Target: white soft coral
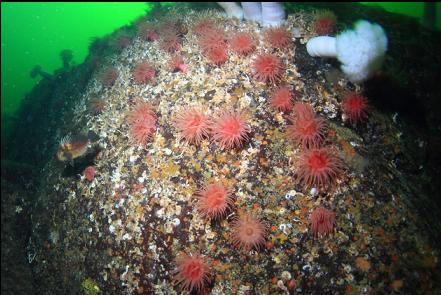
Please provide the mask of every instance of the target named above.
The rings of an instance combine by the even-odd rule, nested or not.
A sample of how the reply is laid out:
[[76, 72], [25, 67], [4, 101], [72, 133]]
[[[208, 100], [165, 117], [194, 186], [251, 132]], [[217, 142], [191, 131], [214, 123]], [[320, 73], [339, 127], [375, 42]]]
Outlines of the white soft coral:
[[217, 2], [225, 11], [228, 17], [235, 17], [239, 19], [245, 18], [245, 20], [255, 21], [261, 24], [265, 27], [275, 27], [283, 25], [286, 16], [284, 8], [283, 3], [279, 2], [241, 2], [242, 8], [234, 2]]
[[307, 44], [307, 51], [312, 56], [337, 57], [342, 64], [341, 68], [351, 82], [361, 82], [371, 77], [373, 73], [381, 67], [387, 47], [387, 38], [382, 27], [377, 24], [372, 24], [364, 20], [360, 20], [355, 25], [354, 30], [345, 31], [334, 38], [325, 36], [312, 38]]

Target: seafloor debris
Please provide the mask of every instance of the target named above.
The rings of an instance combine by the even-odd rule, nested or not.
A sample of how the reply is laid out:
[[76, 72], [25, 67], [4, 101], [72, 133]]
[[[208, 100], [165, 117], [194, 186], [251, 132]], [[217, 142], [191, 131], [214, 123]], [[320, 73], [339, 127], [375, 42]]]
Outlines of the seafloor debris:
[[[315, 35], [314, 13], [298, 13], [289, 17], [281, 35], [297, 32], [277, 47], [256, 23], [225, 18], [216, 12], [173, 11], [159, 23], [145, 23], [139, 35], [117, 55], [107, 57], [101, 73], [97, 72], [82, 99], [84, 103], [101, 98], [106, 106], [98, 115], [93, 112], [79, 112], [75, 117], [100, 136], [100, 151], [95, 160], [94, 169], [99, 172], [87, 181], [63, 177], [52, 161], [45, 170], [48, 190], [42, 192], [39, 201], [50, 216], [51, 223], [36, 229], [43, 246], [36, 252], [37, 275], [48, 286], [82, 288], [87, 295], [102, 291], [108, 294], [178, 294], [192, 287], [218, 294], [277, 294], [289, 291], [301, 294], [390, 293], [413, 287], [417, 284], [408, 258], [418, 264], [419, 275], [428, 279], [438, 263], [436, 254], [416, 229], [416, 217], [408, 208], [399, 191], [392, 191], [380, 184], [395, 177], [373, 164], [357, 170], [346, 160], [367, 157], [363, 140], [366, 134], [389, 131], [374, 115], [356, 126], [365, 128], [343, 132], [354, 127], [340, 120], [341, 102], [345, 93], [354, 89], [354, 85], [343, 78], [330, 86], [323, 70], [312, 60], [298, 59], [297, 50], [303, 50], [308, 39]], [[298, 103], [296, 111], [303, 118], [317, 115], [326, 120], [335, 120], [327, 129], [321, 128], [318, 143], [294, 144], [286, 135], [290, 103], [284, 103], [280, 112], [271, 107], [271, 93], [283, 84], [294, 93], [292, 100], [309, 104], [308, 110]], [[200, 36], [211, 33], [220, 27], [226, 37], [243, 32], [255, 39], [245, 56], [241, 50], [230, 52], [222, 63], [212, 63], [200, 45]], [[201, 188], [210, 183], [220, 183], [228, 189], [226, 204], [217, 211], [206, 209], [211, 204], [216, 205], [216, 199], [200, 206]], [[241, 116], [226, 129], [229, 140], [220, 144], [212, 140], [213, 119], [230, 109]], [[183, 122], [189, 113], [204, 109], [208, 127], [193, 133], [187, 131], [195, 124]], [[315, 219], [315, 229], [311, 230], [310, 214], [319, 207], [329, 208], [332, 217], [325, 228]], [[149, 83], [137, 83], [132, 70], [147, 59], [155, 70], [141, 71]], [[314, 147], [313, 154], [321, 151], [329, 157], [315, 156], [309, 171], [298, 173], [301, 166], [307, 166], [304, 149]], [[176, 263], [180, 253], [197, 253], [198, 263], [179, 264], [176, 284]], [[177, 52], [185, 62], [185, 71], [170, 71], [170, 61]], [[307, 75], [296, 70], [299, 63], [308, 63], [318, 71]], [[269, 72], [258, 64], [262, 56], [277, 63]], [[240, 218], [245, 217], [255, 227], [238, 228]], [[133, 119], [141, 103], [145, 103], [147, 111]], [[52, 269], [61, 270], [56, 279], [46, 278]], [[390, 134], [377, 134], [379, 142]], [[358, 136], [356, 141], [345, 135], [353, 133]], [[424, 285], [419, 290], [431, 290], [431, 285]], [[206, 31], [201, 23], [211, 24]], [[337, 159], [327, 166], [328, 158]]]

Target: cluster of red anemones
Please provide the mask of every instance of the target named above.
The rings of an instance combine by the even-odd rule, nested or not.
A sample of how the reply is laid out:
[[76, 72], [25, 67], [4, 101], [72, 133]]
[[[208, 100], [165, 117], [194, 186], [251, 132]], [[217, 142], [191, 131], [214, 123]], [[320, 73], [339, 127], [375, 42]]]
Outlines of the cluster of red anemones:
[[135, 67], [132, 73], [133, 78], [136, 83], [141, 84], [145, 84], [154, 79], [156, 75], [156, 72], [149, 62], [142, 62]]
[[316, 116], [311, 106], [306, 103], [301, 103], [299, 102], [295, 104], [294, 111], [292, 115], [288, 116], [288, 120], [292, 123], [286, 127], [287, 137], [303, 147], [307, 149], [310, 148], [319, 147], [323, 141], [326, 135], [327, 128], [324, 119]]
[[[196, 193], [197, 199], [196, 209], [198, 210], [203, 217], [214, 220], [218, 220], [226, 215], [227, 211], [232, 208], [233, 204], [232, 195], [233, 191], [222, 182], [220, 181], [215, 182], [211, 181]], [[253, 249], [258, 249], [265, 243], [266, 225], [259, 220], [256, 216], [239, 210], [238, 217], [235, 218], [232, 224], [232, 229], [231, 240], [233, 245], [246, 251]]]
[[185, 32], [181, 25], [177, 22], [166, 22], [161, 25], [162, 26], [158, 29], [160, 37], [160, 48], [165, 51], [169, 53], [174, 53], [180, 50], [182, 46], [183, 42], [183, 36]]
[[[278, 84], [282, 79], [283, 74], [285, 69], [282, 61], [277, 55], [270, 53], [264, 53], [257, 56], [254, 61], [252, 68], [253, 73], [256, 79], [262, 82], [269, 84]], [[271, 27], [264, 30], [264, 43], [269, 47], [273, 49], [282, 49], [288, 47], [292, 40], [291, 33], [287, 28], [283, 27], [279, 27], [275, 28]], [[281, 108], [286, 108], [285, 106]]]
[[197, 36], [202, 36], [206, 34], [211, 30], [212, 30], [216, 29], [216, 25], [214, 21], [214, 20], [206, 18], [199, 20], [192, 28], [192, 32]]
[[156, 29], [151, 25], [147, 24], [143, 24], [138, 27], [138, 36], [142, 39], [149, 42], [158, 40], [160, 38], [158, 33]]
[[292, 42], [291, 35], [287, 28], [283, 27], [269, 27], [271, 28], [267, 28], [264, 32], [264, 42], [270, 47], [276, 49], [282, 49], [286, 47]]
[[254, 75], [260, 82], [266, 83], [277, 84], [282, 78], [284, 67], [281, 59], [275, 55], [271, 54], [261, 54], [256, 57], [254, 61], [253, 66]]
[[336, 22], [337, 21], [336, 16], [332, 11], [323, 11], [316, 14], [314, 25], [314, 29], [317, 35], [330, 35], [334, 33]]
[[100, 80], [102, 85], [106, 87], [110, 87], [114, 85], [115, 82], [119, 75], [117, 69], [113, 68], [107, 68], [101, 75]]
[[174, 120], [174, 124], [180, 135], [190, 143], [199, 144], [202, 139], [211, 135], [213, 141], [217, 143], [217, 145], [224, 149], [240, 148], [248, 138], [248, 135], [251, 130], [243, 114], [239, 111], [228, 109], [221, 110], [212, 118], [206, 115], [200, 107], [189, 106], [181, 109], [177, 112]]
[[247, 123], [242, 113], [237, 111], [231, 110], [223, 110], [213, 118], [213, 122], [211, 126], [211, 130], [212, 136], [215, 142], [221, 147], [225, 149], [231, 149], [237, 147], [241, 147], [248, 138], [248, 134], [250, 133], [251, 129]]
[[[233, 33], [231, 37], [227, 39], [226, 34], [223, 30], [216, 28], [215, 23], [207, 20], [202, 20], [193, 27], [193, 33], [197, 36], [199, 46], [204, 54], [211, 63], [219, 66], [226, 62], [229, 58], [227, 48], [227, 44], [231, 51], [240, 55], [247, 55], [253, 52], [257, 46], [257, 39], [252, 33], [242, 32]], [[282, 61], [276, 54], [264, 53], [256, 56], [252, 66], [252, 71], [256, 79], [264, 83], [276, 84], [281, 81], [284, 70], [284, 66]], [[264, 35], [265, 43], [272, 48], [283, 48], [291, 43], [291, 34], [285, 27], [273, 28], [266, 29]]]
[[203, 289], [205, 284], [209, 281], [210, 277], [210, 271], [209, 267], [205, 258], [199, 254], [191, 254], [181, 253], [175, 258], [176, 269], [174, 273], [174, 280], [177, 284], [181, 284], [181, 289], [189, 291], [195, 291], [199, 292]]
[[[293, 105], [293, 113], [288, 118], [291, 124], [288, 125], [286, 131], [287, 137], [302, 147], [301, 153], [296, 165], [297, 169], [296, 173], [297, 181], [302, 184], [305, 188], [315, 188], [325, 190], [334, 189], [338, 179], [343, 172], [345, 167], [344, 162], [335, 148], [322, 146], [326, 136], [327, 130], [327, 126], [324, 119], [316, 115], [311, 105], [307, 103], [298, 102]], [[318, 235], [323, 236], [328, 234], [332, 231], [335, 220], [335, 215], [332, 211], [319, 207], [313, 211], [310, 217], [311, 229], [314, 235]]]
[[223, 30], [215, 28], [211, 28], [213, 29], [208, 29], [203, 33], [205, 34], [200, 35], [198, 39], [198, 44], [204, 53], [205, 52], [206, 52], [216, 48], [226, 47], [227, 43], [226, 33]]
[[255, 37], [253, 34], [245, 32], [240, 32], [232, 33], [231, 37], [227, 38], [226, 32], [216, 27], [215, 23], [212, 21], [204, 19], [202, 20], [193, 27], [193, 33], [197, 36], [199, 45], [203, 53], [211, 63], [219, 66], [226, 62], [229, 57], [227, 49], [227, 44], [232, 52], [244, 56], [253, 52], [257, 46], [257, 42]]
[[289, 111], [293, 108], [294, 104], [293, 101], [293, 97], [290, 89], [286, 86], [283, 86], [276, 89], [271, 93], [270, 100], [270, 106], [274, 109], [278, 111], [282, 111], [285, 112]]
[[334, 189], [338, 178], [344, 170], [344, 163], [343, 161], [334, 148], [324, 147], [320, 148], [305, 149], [302, 153], [298, 165], [297, 177], [300, 182], [304, 184], [304, 186], [309, 188], [314, 187], [320, 188], [324, 190], [329, 189]]
[[177, 113], [174, 119], [174, 127], [178, 130], [180, 134], [187, 142], [191, 143], [198, 144], [205, 138], [209, 136], [210, 119], [204, 112], [201, 107], [190, 106], [190, 107], [181, 108]]
[[171, 31], [166, 34], [163, 34], [160, 45], [161, 49], [169, 53], [174, 53], [180, 50], [182, 46], [182, 38], [176, 33]]
[[348, 118], [350, 122], [354, 124], [362, 121], [367, 118], [368, 103], [367, 98], [355, 92], [350, 92], [345, 95], [343, 100], [342, 105], [343, 114]]
[[258, 218], [250, 214], [246, 213], [241, 213], [238, 218], [234, 221], [232, 226], [233, 228], [232, 241], [235, 246], [242, 249], [248, 251], [254, 248], [258, 249], [265, 244], [265, 237], [267, 229], [265, 224], [261, 222]]
[[213, 182], [208, 184], [202, 189], [198, 191], [197, 196], [198, 198], [197, 209], [202, 215], [211, 219], [218, 219], [225, 215], [227, 211], [232, 205], [231, 190], [222, 183], [220, 182]]
[[144, 145], [149, 140], [156, 128], [157, 117], [153, 110], [153, 107], [149, 104], [142, 101], [137, 103], [134, 110], [129, 113], [127, 118], [127, 122], [130, 127], [131, 139], [133, 143], [140, 145]]
[[247, 55], [251, 53], [255, 50], [256, 46], [256, 38], [252, 35], [249, 33], [243, 32], [239, 32], [234, 34], [233, 35], [229, 40], [229, 45], [231, 50], [236, 53], [240, 55]]
[[184, 73], [187, 73], [188, 69], [188, 65], [184, 63], [184, 61], [181, 55], [177, 54], [173, 56], [172, 56], [169, 63], [169, 67], [172, 72], [176, 72], [180, 71]]
[[[211, 272], [210, 272], [207, 259], [199, 254], [193, 254], [179, 253], [175, 260], [176, 268], [174, 272], [174, 280], [179, 284], [183, 290], [202, 292], [205, 285], [210, 278]], [[233, 205], [232, 194], [232, 190], [221, 181], [210, 181], [196, 193], [197, 200], [196, 207], [197, 211], [205, 218], [212, 220], [217, 220], [226, 216], [227, 212]], [[240, 211], [238, 215], [231, 224], [231, 231], [230, 239], [232, 244], [236, 247], [245, 251], [249, 251], [253, 249], [259, 250], [265, 243], [265, 237], [267, 233], [267, 226], [258, 218], [252, 214]]]
[[222, 30], [215, 28], [207, 29], [198, 38], [198, 42], [201, 49], [203, 53], [211, 63], [219, 66], [227, 61], [229, 57], [227, 50], [227, 42], [226, 33]]
[[310, 216], [309, 220], [311, 225], [311, 229], [314, 235], [319, 236], [317, 235], [323, 236], [327, 235], [331, 233], [334, 227], [335, 219], [335, 214], [334, 212], [323, 207], [316, 207], [318, 208], [314, 209]]
[[[232, 196], [233, 192], [231, 188], [225, 185], [226, 181], [209, 181], [200, 189], [196, 193], [197, 202], [196, 205], [196, 210], [205, 218], [218, 221], [222, 218], [226, 216], [227, 212], [233, 207], [233, 201]], [[232, 244], [236, 247], [245, 251], [249, 251], [253, 249], [259, 250], [265, 243], [265, 239], [267, 232], [267, 226], [258, 218], [252, 214], [243, 212], [241, 209], [238, 215], [231, 224], [231, 231], [230, 239]], [[177, 267], [175, 270], [175, 281], [180, 284], [183, 290], [200, 292], [209, 279], [210, 271], [206, 259], [202, 256], [198, 254], [194, 255], [190, 254], [180, 253], [175, 260]]]
[[[312, 106], [307, 103], [294, 102], [292, 90], [287, 86], [276, 86], [282, 83], [285, 69], [283, 62], [277, 53], [292, 42], [291, 34], [287, 28], [268, 28], [264, 32], [264, 42], [270, 50], [255, 56], [252, 66], [253, 75], [258, 81], [275, 86], [270, 98], [270, 106], [277, 111], [292, 112], [287, 118], [289, 123], [286, 129], [287, 137], [301, 148], [301, 153], [296, 162], [296, 180], [306, 188], [314, 188], [322, 190], [336, 189], [337, 181], [345, 169], [345, 165], [336, 148], [325, 145], [328, 128], [325, 119], [316, 114]], [[199, 145], [205, 138], [210, 138], [220, 147], [227, 150], [243, 147], [250, 135], [251, 129], [242, 111], [224, 108], [210, 118], [202, 107], [186, 106], [178, 111], [173, 122], [181, 137], [189, 143]], [[228, 61], [228, 49], [238, 55], [246, 56], [256, 50], [257, 40], [252, 34], [244, 32], [235, 33], [228, 38], [226, 32], [216, 27], [215, 21], [204, 19], [191, 29], [197, 37], [199, 47], [210, 63], [219, 66]], [[196, 199], [195, 210], [204, 218], [216, 222], [228, 215], [233, 209], [233, 190], [225, 182], [209, 180], [195, 193]], [[231, 225], [231, 242], [235, 247], [247, 251], [264, 247], [268, 226], [253, 214], [239, 211]], [[208, 261], [200, 254], [182, 254], [177, 255], [176, 262], [175, 280], [184, 290], [202, 292], [211, 275]], [[145, 144], [156, 129], [157, 118], [151, 105], [141, 101], [129, 115], [127, 121], [130, 126], [131, 139], [138, 144]], [[157, 31], [161, 38], [161, 48], [172, 54], [169, 65], [171, 71], [187, 71], [179, 51], [182, 45], [182, 34], [175, 24]], [[332, 233], [335, 223], [335, 212], [318, 206], [310, 215], [311, 232], [316, 236], [324, 236]], [[358, 122], [366, 117], [367, 102], [365, 98], [354, 93], [347, 96], [342, 103], [343, 114], [352, 122]], [[155, 77], [155, 70], [144, 67], [139, 69], [139, 78], [133, 77], [139, 83], [145, 83]], [[141, 36], [145, 41], [150, 41], [146, 30]]]
[[290, 122], [286, 129], [286, 133], [287, 137], [303, 148], [297, 166], [297, 178], [299, 182], [303, 184], [306, 188], [310, 188], [314, 187], [324, 189], [334, 188], [336, 181], [343, 171], [343, 161], [334, 148], [326, 147], [322, 147], [324, 141], [327, 133], [327, 126], [324, 119], [316, 115], [310, 104], [298, 102], [293, 105], [293, 113], [287, 117]]
[[211, 63], [218, 66], [224, 64], [228, 59], [228, 53], [226, 49], [222, 47], [215, 47], [217, 48], [213, 48], [206, 51], [206, 56]]

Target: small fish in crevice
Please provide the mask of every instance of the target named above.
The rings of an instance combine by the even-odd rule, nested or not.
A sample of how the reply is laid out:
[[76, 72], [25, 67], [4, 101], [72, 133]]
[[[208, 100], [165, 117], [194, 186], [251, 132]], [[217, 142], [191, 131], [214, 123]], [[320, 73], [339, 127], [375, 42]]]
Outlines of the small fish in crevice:
[[99, 137], [95, 132], [89, 131], [87, 135], [83, 134], [79, 134], [74, 136], [67, 136], [62, 138], [56, 155], [57, 159], [61, 162], [68, 162], [72, 166], [74, 166], [74, 160], [78, 158], [82, 157], [87, 154], [90, 149], [91, 145], [97, 141]]

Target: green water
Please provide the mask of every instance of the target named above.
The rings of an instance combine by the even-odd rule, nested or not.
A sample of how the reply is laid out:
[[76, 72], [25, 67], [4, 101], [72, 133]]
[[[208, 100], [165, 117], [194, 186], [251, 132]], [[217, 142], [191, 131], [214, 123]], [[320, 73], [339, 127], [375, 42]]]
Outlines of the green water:
[[[73, 64], [82, 63], [87, 54], [89, 42], [92, 37], [100, 37], [110, 33], [118, 28], [131, 22], [152, 9], [153, 3], [135, 3], [1, 3], [1, 15], [2, 19], [1, 38], [2, 43], [1, 58], [1, 110], [2, 118], [7, 114], [12, 114], [17, 110], [24, 95], [29, 92], [40, 78], [32, 79], [29, 74], [30, 70], [37, 64], [41, 65], [44, 71], [50, 73], [62, 67], [62, 62], [58, 54], [64, 49], [71, 49], [74, 55]], [[408, 3], [380, 2], [371, 2], [367, 5], [380, 5], [387, 10], [421, 18], [423, 11], [423, 3], [413, 2]], [[438, 2], [438, 18], [437, 27], [441, 29], [440, 6]], [[2, 125], [2, 135], [4, 129]]]
[[87, 53], [90, 37], [103, 36], [143, 15], [148, 7], [146, 3], [1, 3], [2, 35], [1, 68], [2, 82], [1, 101], [2, 115], [16, 110], [23, 95], [29, 91], [39, 78], [31, 79], [28, 72], [38, 63], [47, 72], [51, 73], [62, 66], [62, 62], [59, 56], [60, 51], [64, 49], [72, 49], [74, 56], [73, 63], [82, 63]]
[[[399, 13], [405, 15], [421, 19], [423, 15], [424, 6], [424, 2], [359, 2], [362, 4], [370, 6], [378, 6], [389, 12]], [[438, 16], [437, 27], [441, 29], [441, 20], [440, 15], [441, 11], [441, 7], [438, 2], [437, 7], [437, 14]]]

